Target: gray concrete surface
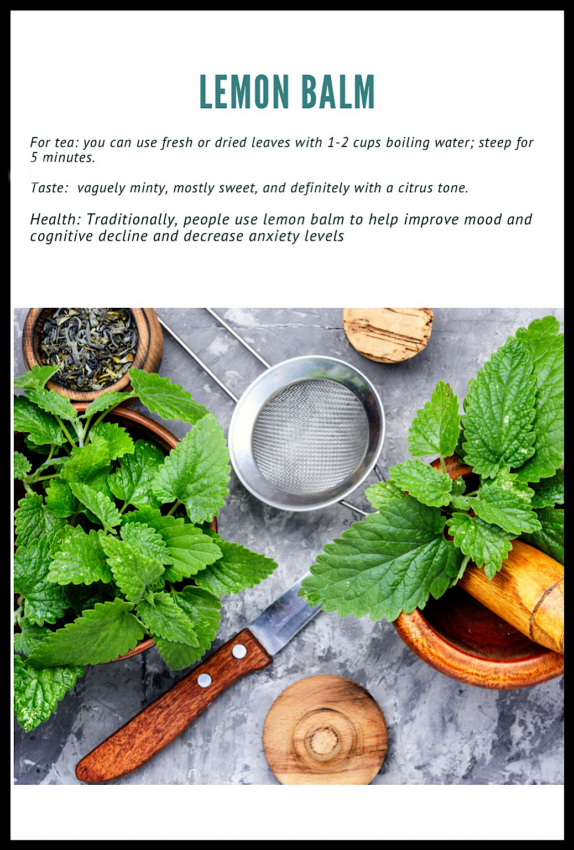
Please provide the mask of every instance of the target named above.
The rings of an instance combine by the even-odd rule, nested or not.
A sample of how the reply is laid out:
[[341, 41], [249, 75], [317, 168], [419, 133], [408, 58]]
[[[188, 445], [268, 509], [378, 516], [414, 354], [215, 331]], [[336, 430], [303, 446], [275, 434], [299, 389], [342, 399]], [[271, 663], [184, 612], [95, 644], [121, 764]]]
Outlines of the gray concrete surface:
[[[433, 670], [410, 652], [389, 623], [322, 613], [265, 670], [245, 678], [223, 693], [179, 738], [139, 770], [113, 783], [118, 785], [245, 784], [277, 784], [265, 760], [260, 737], [267, 710], [282, 690], [303, 677], [321, 674], [343, 675], [364, 685], [383, 708], [389, 728], [389, 754], [373, 784], [563, 784], [563, 678], [528, 689], [496, 692], [461, 684]], [[260, 309], [232, 308], [219, 311], [271, 363], [310, 352], [331, 355], [354, 364], [371, 378], [382, 396], [387, 418], [387, 434], [380, 460], [382, 470], [406, 457], [406, 439], [410, 422], [440, 379], [448, 380], [462, 398], [469, 379], [508, 335], [534, 318], [551, 313], [564, 318], [560, 309], [436, 309], [432, 335], [426, 349], [411, 361], [396, 365], [378, 364], [360, 357], [348, 343], [342, 328], [341, 309]], [[27, 734], [15, 728], [15, 781], [20, 784], [78, 784], [74, 772], [77, 761], [184, 675], [169, 670], [154, 648], [128, 661], [89, 668], [49, 721]], [[274, 575], [254, 589], [224, 600], [223, 618], [216, 646], [228, 639], [308, 569], [321, 548], [358, 518], [340, 504], [317, 512], [289, 513], [267, 507], [250, 495], [232, 474], [229, 500], [218, 517], [221, 535], [275, 558], [279, 565]], [[202, 309], [157, 309], [159, 313], [239, 395], [260, 372], [260, 365]], [[234, 404], [167, 335], [161, 373], [180, 383], [213, 412], [227, 432]], [[22, 372], [21, 332], [27, 310], [15, 311], [15, 372]], [[179, 438], [188, 430], [183, 423], [166, 423]], [[369, 509], [360, 491], [352, 501]]]

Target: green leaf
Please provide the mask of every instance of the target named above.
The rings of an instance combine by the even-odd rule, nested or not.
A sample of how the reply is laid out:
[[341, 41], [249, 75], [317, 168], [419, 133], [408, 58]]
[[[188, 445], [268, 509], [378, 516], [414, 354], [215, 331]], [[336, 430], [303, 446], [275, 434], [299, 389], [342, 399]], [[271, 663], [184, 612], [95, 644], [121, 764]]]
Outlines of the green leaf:
[[53, 514], [58, 517], [65, 518], [73, 515], [79, 509], [79, 503], [71, 490], [69, 485], [63, 479], [58, 477], [51, 480], [46, 487], [46, 505]]
[[179, 499], [185, 506], [188, 516], [194, 524], [212, 520], [224, 504], [229, 480], [229, 455], [222, 429], [210, 413], [202, 419], [197, 424], [165, 459], [152, 483], [152, 490], [162, 504]]
[[24, 480], [31, 470], [32, 466], [29, 460], [22, 454], [16, 451], [14, 454], [14, 479]]
[[563, 564], [564, 564], [564, 510], [548, 507], [538, 511], [538, 515], [541, 525], [541, 529], [533, 534], [526, 534], [522, 535], [521, 539]]
[[402, 495], [402, 491], [391, 481], [387, 482], [380, 482], [369, 487], [365, 492], [365, 496], [376, 510], [381, 511], [390, 502]]
[[221, 557], [196, 575], [194, 580], [196, 584], [217, 596], [237, 593], [258, 584], [272, 573], [277, 566], [274, 560], [263, 555], [253, 552], [239, 544], [223, 540], [217, 533], [211, 530], [204, 531], [217, 545], [222, 553]]
[[157, 637], [198, 647], [199, 642], [192, 625], [185, 613], [176, 603], [168, 593], [158, 592], [152, 595], [150, 601], [142, 600], [137, 607], [137, 614], [149, 629], [153, 637]]
[[50, 564], [50, 536], [32, 540], [27, 546], [19, 546], [14, 557], [14, 592], [25, 596], [25, 615], [29, 622], [41, 626], [46, 622], [54, 624], [58, 618], [64, 615], [67, 607], [65, 596], [59, 586], [47, 580]]
[[94, 608], [95, 604], [110, 601], [121, 595], [121, 591], [112, 584], [106, 584], [98, 582], [88, 585], [81, 584], [77, 585], [71, 584], [63, 587], [64, 592], [69, 606], [76, 615], [81, 615], [86, 610]]
[[110, 459], [114, 460], [126, 454], [133, 454], [134, 450], [134, 441], [128, 433], [126, 429], [116, 423], [100, 422], [93, 427], [90, 432], [90, 439], [93, 443], [95, 437], [102, 437], [106, 442]]
[[444, 506], [450, 503], [451, 497], [452, 481], [448, 475], [436, 470], [431, 466], [419, 460], [410, 459], [403, 463], [397, 464], [389, 469], [389, 479], [402, 490], [408, 493], [423, 503], [430, 506]]
[[494, 481], [485, 481], [480, 488], [477, 497], [470, 499], [471, 506], [476, 514], [487, 523], [491, 523], [516, 536], [524, 532], [533, 532], [541, 527], [537, 517], [530, 504], [532, 490], [520, 490], [515, 487], [511, 475], [506, 474], [499, 475]]
[[17, 655], [14, 655], [14, 688], [15, 694], [24, 688], [28, 674], [25, 662], [25, 660]]
[[468, 511], [470, 508], [470, 501], [467, 497], [463, 496], [453, 496], [452, 501], [452, 505], [454, 509], [461, 511]]
[[39, 474], [52, 467], [56, 468], [56, 469], [60, 468], [67, 463], [70, 457], [66, 455], [65, 456], [53, 457], [41, 463], [34, 472], [34, 476]]
[[111, 392], [107, 392], [93, 399], [86, 409], [83, 415], [87, 421], [94, 415], [109, 410], [125, 401], [134, 397], [133, 393]]
[[176, 603], [184, 612], [193, 626], [194, 631], [198, 639], [198, 646], [193, 647], [188, 644], [166, 640], [155, 636], [154, 640], [160, 653], [171, 669], [181, 669], [188, 666], [201, 658], [211, 645], [219, 628], [221, 603], [218, 598], [210, 593], [199, 588], [188, 586], [180, 593], [173, 594], [173, 598]]
[[18, 507], [15, 512], [15, 522], [17, 534], [17, 546], [25, 546], [34, 539], [43, 537], [52, 533], [65, 526], [64, 520], [53, 515], [50, 511], [45, 509], [42, 497], [37, 493], [27, 493], [18, 503]]
[[156, 500], [150, 490], [150, 483], [154, 478], [165, 457], [163, 452], [156, 444], [143, 440], [139, 440], [135, 442], [134, 453], [121, 458], [118, 470], [108, 478], [108, 483], [113, 494], [118, 498], [137, 507], [149, 504], [156, 505]]
[[494, 477], [501, 467], [519, 467], [534, 454], [533, 444], [536, 436], [532, 424], [535, 414], [535, 384], [532, 359], [528, 350], [521, 342], [511, 337], [491, 358], [468, 384], [468, 391], [464, 403], [465, 413], [463, 417], [465, 462], [472, 466], [474, 472], [485, 477]]
[[460, 421], [458, 397], [454, 393], [451, 387], [446, 383], [439, 381], [430, 402], [426, 402], [424, 408], [419, 410], [410, 428], [408, 442], [410, 453], [414, 456], [437, 454], [446, 457], [454, 454], [460, 430]]
[[338, 611], [339, 615], [361, 617], [368, 614], [374, 621], [385, 617], [391, 622], [403, 611], [408, 613], [425, 605], [431, 593], [437, 596], [443, 593], [457, 574], [461, 559], [451, 543], [443, 537], [444, 520], [439, 509], [423, 505], [411, 496], [389, 488], [384, 488], [384, 503], [379, 514], [369, 514], [365, 521], [357, 522], [332, 544], [327, 544], [311, 569], [312, 575], [304, 580], [300, 594], [312, 604], [321, 604], [325, 611]]
[[51, 448], [49, 445], [37, 445], [31, 440], [29, 435], [26, 435], [24, 439], [26, 445], [29, 450], [45, 456], [49, 455]]
[[95, 664], [111, 661], [128, 652], [135, 647], [145, 634], [144, 628], [139, 621], [131, 612], [134, 606], [130, 603], [117, 598], [115, 600], [103, 603], [97, 603], [93, 609], [85, 611], [83, 616], [52, 633], [35, 651], [30, 658], [30, 663], [37, 668]]
[[172, 563], [167, 568], [163, 577], [166, 581], [177, 582], [195, 575], [208, 565], [213, 563], [222, 556], [221, 550], [209, 536], [203, 534], [201, 530], [179, 518], [171, 516], [162, 516], [159, 510], [147, 507], [129, 514], [124, 515], [124, 524], [132, 522], [143, 522], [155, 529], [163, 538], [167, 546]]
[[14, 397], [14, 429], [29, 434], [32, 441], [38, 446], [50, 444], [61, 445], [66, 442], [66, 438], [56, 418], [51, 414], [41, 409], [24, 395]]
[[23, 375], [14, 379], [14, 387], [26, 389], [42, 389], [48, 381], [60, 370], [60, 365], [54, 366], [42, 366], [34, 365], [31, 370], [27, 372]]
[[16, 652], [20, 652], [27, 656], [31, 655], [34, 650], [51, 632], [50, 628], [43, 626], [39, 626], [30, 622], [27, 618], [23, 618], [19, 624], [21, 632], [14, 634], [14, 648]]
[[466, 482], [463, 476], [460, 476], [452, 481], [452, 496], [459, 496], [465, 493], [466, 489]]
[[77, 418], [78, 413], [69, 399], [52, 391], [43, 389], [26, 390], [27, 397], [41, 409], [61, 418], [68, 421], [72, 421]]
[[66, 584], [91, 584], [98, 581], [106, 583], [112, 581], [112, 575], [107, 561], [106, 554], [101, 544], [100, 533], [92, 530], [88, 534], [79, 526], [59, 544], [59, 550], [52, 561], [48, 575], [48, 580], [61, 585]]
[[161, 377], [154, 373], [149, 373], [134, 367], [128, 371], [134, 391], [150, 411], [158, 413], [162, 418], [169, 420], [175, 419], [190, 423], [194, 425], [198, 422], [208, 413], [207, 409], [193, 400], [190, 393], [184, 391], [180, 385], [173, 383], [168, 377]]
[[24, 730], [28, 732], [36, 728], [42, 722], [48, 720], [51, 714], [56, 708], [58, 703], [75, 684], [77, 678], [83, 676], [84, 672], [83, 666], [61, 667], [56, 667], [49, 669], [36, 669], [29, 664], [20, 661], [20, 665], [25, 669], [26, 675], [22, 682], [22, 686], [15, 690], [14, 708], [18, 721]]
[[558, 469], [553, 477], [544, 479], [538, 483], [534, 483], [532, 486], [534, 493], [531, 504], [533, 508], [553, 507], [556, 504], [564, 504], [564, 469]]
[[131, 545], [124, 540], [120, 540], [111, 536], [101, 536], [101, 543], [108, 557], [108, 563], [112, 571], [115, 581], [124, 594], [126, 598], [135, 603], [139, 602], [147, 591], [160, 577], [164, 571], [162, 563], [155, 558], [144, 555], [140, 547]]
[[466, 514], [454, 513], [447, 523], [450, 532], [453, 536], [455, 545], [462, 550], [465, 555], [469, 555], [478, 567], [483, 566], [488, 577], [492, 579], [496, 572], [501, 569], [503, 560], [513, 547], [511, 542], [513, 535], [493, 525], [487, 523], [478, 517], [472, 517]]
[[101, 471], [108, 468], [110, 464], [110, 456], [107, 442], [102, 436], [96, 436], [91, 443], [83, 447], [76, 447], [72, 449], [69, 461], [62, 470], [62, 478], [69, 483], [76, 482], [88, 483]]
[[70, 483], [70, 487], [73, 493], [80, 502], [88, 508], [100, 521], [105, 527], [110, 528], [119, 525], [121, 521], [121, 517], [115, 505], [109, 497], [87, 485], [78, 481]]
[[144, 557], [154, 558], [162, 564], [171, 564], [172, 559], [164, 539], [153, 527], [146, 524], [139, 524], [131, 523], [123, 526], [121, 530], [122, 539], [135, 550], [140, 551]]
[[527, 329], [519, 328], [515, 336], [528, 348], [534, 363], [534, 375], [536, 382], [536, 416], [534, 421], [535, 441], [535, 453], [518, 472], [519, 479], [526, 482], [536, 482], [553, 475], [555, 471], [563, 463], [564, 439], [564, 335], [560, 333], [560, 326], [556, 317], [549, 316], [533, 321]]

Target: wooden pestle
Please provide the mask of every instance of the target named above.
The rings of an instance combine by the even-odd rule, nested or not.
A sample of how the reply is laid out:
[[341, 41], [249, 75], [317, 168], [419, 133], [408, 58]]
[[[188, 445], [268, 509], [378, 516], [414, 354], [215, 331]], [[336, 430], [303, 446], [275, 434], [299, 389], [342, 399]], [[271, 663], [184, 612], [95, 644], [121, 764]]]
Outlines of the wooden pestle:
[[[531, 546], [519, 540], [512, 540], [512, 548], [501, 569], [492, 580], [487, 577], [482, 568], [470, 563], [458, 586], [533, 641], [560, 654], [564, 653], [564, 567], [557, 561]], [[471, 469], [455, 457], [446, 459], [447, 471], [452, 479], [471, 473]], [[440, 470], [440, 462], [437, 458], [431, 465]]]
[[564, 567], [555, 560], [531, 546], [519, 540], [513, 540], [510, 554], [503, 562], [502, 568], [491, 581], [482, 569], [471, 563], [457, 585], [533, 641], [560, 654], [564, 653]]

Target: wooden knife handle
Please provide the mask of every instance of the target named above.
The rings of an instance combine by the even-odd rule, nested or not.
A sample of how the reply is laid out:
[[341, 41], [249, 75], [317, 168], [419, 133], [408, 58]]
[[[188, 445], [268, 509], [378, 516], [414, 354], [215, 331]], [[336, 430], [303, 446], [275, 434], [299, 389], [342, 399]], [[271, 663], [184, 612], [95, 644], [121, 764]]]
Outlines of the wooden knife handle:
[[[244, 629], [221, 647], [200, 665], [113, 734], [81, 760], [76, 767], [76, 776], [80, 781], [92, 783], [103, 782], [118, 778], [134, 770], [146, 762], [183, 732], [208, 706], [225, 689], [246, 674], [265, 668], [272, 662], [272, 658], [248, 629]], [[206, 686], [198, 684], [199, 677]]]

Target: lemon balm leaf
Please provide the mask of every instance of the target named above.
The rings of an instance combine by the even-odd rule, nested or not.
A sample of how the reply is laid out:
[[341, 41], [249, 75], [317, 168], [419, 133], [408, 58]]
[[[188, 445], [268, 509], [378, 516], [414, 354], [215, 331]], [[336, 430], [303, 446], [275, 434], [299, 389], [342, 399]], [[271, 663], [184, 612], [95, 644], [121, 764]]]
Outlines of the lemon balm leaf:
[[439, 507], [448, 505], [451, 500], [452, 482], [449, 476], [436, 470], [431, 466], [419, 460], [409, 459], [404, 463], [393, 466], [389, 471], [389, 480], [405, 492], [407, 492], [426, 505]]
[[149, 373], [134, 367], [129, 372], [133, 390], [150, 411], [158, 413], [161, 417], [168, 420], [177, 419], [193, 424], [197, 423], [208, 413], [207, 409], [193, 400], [190, 393], [183, 390], [181, 386], [173, 382], [168, 377], [161, 377], [154, 373]]
[[210, 413], [203, 417], [167, 457], [159, 468], [151, 486], [153, 492], [162, 505], [179, 499], [183, 504], [192, 523], [200, 523], [212, 520], [224, 504], [228, 491], [227, 487], [229, 480], [229, 455], [222, 429]]
[[29, 663], [18, 659], [20, 674], [20, 686], [15, 688], [14, 710], [18, 720], [24, 731], [30, 731], [34, 729], [42, 722], [48, 720], [58, 703], [75, 684], [78, 677], [84, 676], [84, 666], [71, 666], [36, 669]]
[[60, 365], [52, 366], [42, 366], [34, 365], [31, 370], [20, 376], [14, 379], [14, 387], [26, 389], [42, 389], [45, 385], [60, 369]]
[[553, 507], [555, 504], [564, 504], [564, 469], [558, 469], [554, 476], [540, 480], [540, 482], [531, 484], [534, 494], [531, 504], [533, 508]]
[[512, 548], [513, 535], [496, 526], [483, 521], [480, 517], [472, 517], [468, 514], [454, 513], [447, 523], [450, 534], [454, 536], [454, 543], [465, 555], [469, 555], [478, 567], [484, 567], [486, 573], [489, 578], [493, 578], [497, 571], [501, 569], [503, 560], [509, 553]]
[[56, 418], [50, 413], [40, 408], [25, 396], [15, 396], [14, 401], [14, 429], [28, 434], [34, 444], [40, 446], [53, 444], [60, 445], [66, 443], [66, 438]]
[[463, 448], [465, 462], [472, 466], [474, 472], [485, 477], [495, 477], [501, 467], [521, 467], [534, 453], [534, 443], [536, 436], [533, 426], [535, 414], [535, 385], [533, 360], [527, 346], [511, 336], [504, 345], [494, 353], [468, 385], [468, 391], [464, 401], [465, 414], [462, 419], [464, 434]]
[[195, 577], [196, 584], [217, 596], [237, 593], [249, 588], [253, 587], [269, 576], [277, 566], [274, 560], [263, 555], [256, 553], [241, 545], [233, 542], [223, 540], [217, 533], [208, 529], [205, 533], [215, 542], [221, 553], [220, 558], [200, 572]]
[[534, 455], [517, 471], [519, 479], [526, 482], [536, 482], [552, 476], [563, 461], [564, 441], [564, 335], [560, 333], [560, 326], [556, 317], [549, 316], [534, 321], [526, 328], [519, 328], [515, 336], [529, 349], [534, 365], [534, 374], [536, 385], [534, 430], [535, 434]]
[[402, 611], [409, 613], [424, 607], [431, 593], [437, 597], [446, 591], [451, 581], [457, 576], [462, 557], [450, 541], [446, 540], [443, 533], [445, 519], [438, 508], [423, 505], [410, 495], [385, 487], [384, 503], [379, 513], [371, 514], [363, 521], [355, 523], [338, 539], [326, 546], [311, 569], [312, 575], [304, 580], [300, 594], [312, 604], [321, 604], [325, 611], [338, 611], [339, 615], [361, 617], [368, 614], [374, 621], [383, 617], [392, 622]]
[[108, 482], [110, 489], [117, 498], [137, 507], [150, 504], [155, 505], [157, 501], [151, 491], [150, 484], [164, 460], [164, 454], [160, 448], [152, 442], [144, 440], [136, 440], [133, 454], [125, 454], [120, 460], [118, 468], [113, 474], [109, 475]]
[[410, 453], [414, 456], [419, 456], [435, 454], [445, 457], [452, 455], [455, 450], [460, 431], [460, 419], [458, 398], [447, 383], [439, 381], [430, 402], [426, 402], [423, 409], [418, 410], [417, 414], [410, 428], [408, 442]]
[[563, 564], [564, 564], [564, 510], [547, 507], [537, 512], [541, 527], [539, 530], [531, 534], [526, 534], [522, 535], [521, 539]]
[[112, 602], [96, 603], [93, 609], [86, 610], [81, 617], [55, 631], [40, 644], [30, 657], [30, 664], [37, 668], [69, 666], [103, 663], [113, 660], [133, 649], [144, 636], [145, 631], [142, 625], [132, 612], [134, 605], [117, 597]]

